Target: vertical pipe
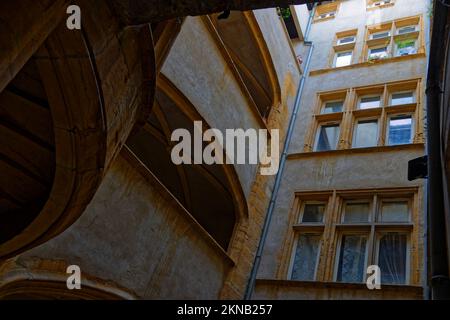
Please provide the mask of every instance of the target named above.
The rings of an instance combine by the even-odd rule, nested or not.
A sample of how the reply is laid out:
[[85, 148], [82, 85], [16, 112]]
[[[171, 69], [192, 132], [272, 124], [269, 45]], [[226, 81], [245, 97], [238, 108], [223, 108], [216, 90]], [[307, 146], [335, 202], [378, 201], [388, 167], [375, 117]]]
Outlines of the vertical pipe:
[[441, 82], [441, 70], [445, 55], [445, 47], [444, 49], [448, 9], [447, 5], [443, 5], [440, 1], [435, 1], [433, 29], [430, 51], [430, 57], [426, 92], [427, 98], [427, 122], [428, 126], [427, 139], [428, 163], [428, 193], [429, 197], [428, 206], [429, 248], [431, 287], [431, 295], [433, 300], [450, 299], [449, 284], [449, 270], [447, 254], [443, 188], [441, 160], [441, 147], [442, 145], [440, 127], [440, 110], [442, 93]]
[[306, 40], [309, 34], [310, 28], [313, 18], [316, 6], [315, 5], [309, 16], [307, 30], [306, 28], [305, 37], [304, 45], [309, 46], [309, 50], [303, 73], [301, 77], [294, 105], [294, 109], [290, 119], [282, 154], [281, 156], [279, 170], [276, 176], [275, 182], [270, 201], [269, 206], [264, 223], [261, 237], [259, 242], [257, 251], [248, 283], [245, 294], [244, 299], [247, 300], [251, 299], [254, 289], [258, 270], [260, 265], [263, 252], [273, 214], [274, 209], [284, 170], [287, 156], [294, 129], [297, 116], [299, 109], [303, 91], [314, 47], [313, 43]]

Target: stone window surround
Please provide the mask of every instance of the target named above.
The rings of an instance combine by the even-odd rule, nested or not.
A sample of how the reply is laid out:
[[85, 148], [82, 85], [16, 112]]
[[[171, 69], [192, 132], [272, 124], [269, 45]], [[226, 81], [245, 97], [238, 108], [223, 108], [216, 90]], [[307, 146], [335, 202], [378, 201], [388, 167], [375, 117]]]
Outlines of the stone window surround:
[[[359, 58], [357, 58], [358, 38], [358, 29], [347, 30], [336, 33], [328, 59], [327, 68], [323, 69], [313, 70], [310, 73], [311, 76], [337, 70], [369, 66], [373, 64], [401, 61], [418, 57], [425, 57], [425, 53], [424, 24], [422, 16], [418, 15], [385, 22], [373, 25], [369, 25], [365, 27], [364, 41]], [[417, 53], [406, 56], [394, 56], [395, 50], [395, 40], [405, 40], [407, 39], [416, 39]], [[388, 48], [389, 57], [385, 59], [381, 59], [376, 61], [368, 61], [368, 52], [370, 48], [383, 46], [385, 44]], [[336, 53], [344, 51], [353, 51], [352, 64], [341, 67], [334, 67], [333, 63]], [[396, 30], [402, 27], [415, 24], [419, 27], [417, 31], [410, 33], [401, 35], [397, 35]], [[382, 31], [390, 31], [389, 37], [378, 39], [370, 39], [370, 34]], [[338, 39], [347, 36], [355, 36], [356, 40], [352, 43], [342, 45], [338, 45]]]
[[[391, 55], [388, 59], [394, 58], [396, 40], [407, 40], [412, 39], [416, 40], [417, 54], [425, 54], [424, 24], [423, 19], [421, 15], [409, 17], [393, 20], [374, 25], [366, 26], [365, 30], [364, 45], [359, 61], [361, 63], [368, 61], [368, 53], [370, 48], [382, 46], [388, 46], [388, 51]], [[402, 27], [408, 26], [410, 25], [417, 25], [419, 29], [414, 32], [398, 35], [396, 31]], [[389, 31], [390, 33], [389, 37], [377, 39], [370, 39], [371, 34], [380, 32], [382, 31]]]
[[[340, 5], [340, 1], [338, 0], [339, 1], [334, 1], [330, 3], [320, 5], [316, 7], [313, 23], [316, 23], [331, 20], [335, 18], [338, 13]], [[330, 12], [334, 12], [334, 15], [329, 17], [324, 18], [320, 18], [321, 15]]]
[[[403, 286], [419, 286], [421, 282], [420, 263], [423, 253], [420, 241], [420, 228], [415, 227], [420, 225], [419, 207], [422, 187], [405, 187], [401, 188], [373, 189], [315, 191], [307, 192], [296, 192], [293, 205], [289, 214], [289, 223], [290, 227], [286, 232], [282, 250], [283, 254], [277, 273], [277, 279], [297, 282], [289, 279], [294, 258], [296, 241], [300, 233], [314, 233], [323, 235], [319, 250], [320, 252], [318, 260], [315, 281], [320, 282], [336, 282], [336, 271], [339, 249], [339, 242], [344, 233], [362, 232], [368, 235], [369, 240], [367, 256], [368, 260], [367, 265], [374, 264], [377, 239], [378, 234], [388, 231], [399, 232], [408, 234], [407, 280]], [[388, 223], [374, 222], [373, 216], [379, 211], [378, 207], [383, 199], [396, 200], [408, 200], [410, 210], [410, 221], [403, 223]], [[371, 206], [371, 217], [368, 223], [341, 223], [345, 200], [370, 200]], [[326, 204], [324, 223], [298, 223], [300, 215], [305, 202], [309, 202], [318, 201]]]
[[367, 0], [366, 9], [367, 11], [381, 9], [394, 6], [395, 4], [395, 0], [391, 0], [390, 3], [385, 3], [379, 6], [373, 6], [373, 4], [377, 2], [381, 2], [383, 0]]
[[[393, 82], [362, 87], [344, 89], [328, 92], [321, 92], [317, 93], [316, 101], [312, 111], [312, 118], [305, 139], [303, 153], [318, 152], [334, 152], [340, 150], [352, 149], [353, 136], [354, 130], [359, 120], [378, 120], [379, 132], [377, 142], [377, 146], [368, 147], [374, 149], [395, 146], [388, 146], [386, 140], [387, 124], [390, 117], [397, 115], [411, 115], [413, 120], [413, 136], [411, 144], [419, 144], [424, 143], [423, 128], [423, 117], [422, 102], [423, 100], [422, 79], [412, 79], [397, 82]], [[321, 125], [326, 125], [333, 123], [340, 123], [340, 136], [336, 150], [320, 151], [313, 151], [317, 133]], [[391, 106], [390, 101], [391, 94], [397, 92], [403, 92], [408, 90], [413, 91], [415, 98], [415, 102], [410, 104]], [[365, 109], [358, 109], [358, 102], [361, 96], [375, 94], [381, 96], [381, 106], [377, 108]], [[321, 110], [326, 102], [340, 100], [344, 101], [343, 111], [334, 113], [321, 114]]]

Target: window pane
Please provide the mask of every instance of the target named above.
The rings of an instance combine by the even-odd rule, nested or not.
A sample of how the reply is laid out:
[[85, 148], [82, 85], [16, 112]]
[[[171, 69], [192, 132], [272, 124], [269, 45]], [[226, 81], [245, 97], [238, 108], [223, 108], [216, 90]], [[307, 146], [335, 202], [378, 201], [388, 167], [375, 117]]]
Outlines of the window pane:
[[364, 109], [375, 108], [380, 107], [381, 104], [381, 100], [380, 96], [376, 96], [374, 97], [365, 97], [361, 98], [359, 105], [359, 109]]
[[388, 31], [384, 32], [376, 33], [372, 34], [372, 39], [377, 39], [384, 38], [390, 36], [390, 32]]
[[416, 42], [415, 40], [405, 40], [403, 41], [397, 42], [397, 51], [396, 55], [399, 56], [403, 56], [417, 53]]
[[308, 281], [315, 280], [315, 273], [320, 245], [321, 235], [308, 234], [304, 234], [299, 236], [296, 249], [293, 266], [291, 277], [292, 280], [299, 280]]
[[330, 125], [328, 126], [322, 126], [319, 131], [319, 136], [317, 144], [316, 151], [336, 150], [334, 149], [336, 149], [339, 136], [340, 128], [339, 130], [339, 125]]
[[375, 119], [375, 121], [364, 121], [358, 122], [355, 132], [354, 142], [353, 147], [369, 147], [377, 145], [378, 133], [378, 123]]
[[336, 56], [336, 58], [335, 67], [337, 67], [346, 66], [351, 64], [352, 54], [352, 52], [346, 52], [342, 53], [338, 53]]
[[392, 94], [391, 103], [391, 105], [398, 105], [409, 104], [414, 103], [414, 97], [413, 92], [407, 92], [403, 93], [396, 93]]
[[383, 47], [383, 48], [370, 49], [369, 55], [369, 59], [378, 59], [387, 58], [388, 56], [387, 51], [387, 47]]
[[369, 203], [347, 203], [345, 207], [344, 220], [345, 223], [350, 223], [367, 222], [369, 221], [369, 217], [370, 207]]
[[342, 237], [342, 238], [337, 277], [337, 281], [341, 282], [352, 283], [359, 283], [363, 282], [365, 262], [366, 258], [366, 247], [367, 237], [359, 235], [346, 235]]
[[381, 271], [381, 284], [405, 284], [406, 280], [407, 237], [405, 234], [389, 233], [384, 235], [380, 238], [378, 264]]
[[391, 118], [389, 122], [389, 129], [388, 144], [393, 145], [406, 144], [411, 142], [412, 126], [412, 117], [398, 117], [396, 118]]
[[305, 204], [304, 209], [302, 220], [302, 222], [307, 223], [322, 222], [323, 220], [324, 213], [325, 209], [325, 205], [323, 204]]
[[322, 114], [334, 113], [338, 112], [342, 112], [343, 106], [343, 101], [338, 101], [336, 102], [329, 102], [325, 103], [325, 105], [322, 111]]
[[402, 202], [382, 202], [382, 208], [381, 212], [380, 221], [385, 222], [405, 222], [409, 221], [409, 210], [408, 201]]
[[354, 36], [350, 36], [348, 37], [341, 38], [338, 40], [338, 44], [342, 44], [351, 43], [355, 41], [355, 37]]
[[413, 32], [415, 32], [416, 26], [406, 26], [408, 27], [403, 27], [398, 30], [398, 34], [403, 34]]

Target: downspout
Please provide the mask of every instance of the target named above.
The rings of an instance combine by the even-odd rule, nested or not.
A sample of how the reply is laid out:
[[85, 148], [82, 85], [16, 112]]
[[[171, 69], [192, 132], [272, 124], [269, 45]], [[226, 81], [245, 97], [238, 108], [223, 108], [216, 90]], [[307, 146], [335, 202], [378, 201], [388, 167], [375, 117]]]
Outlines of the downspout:
[[427, 140], [428, 162], [428, 193], [429, 197], [428, 206], [429, 247], [431, 299], [435, 300], [450, 299], [450, 290], [449, 271], [446, 242], [446, 224], [444, 210], [444, 200], [442, 174], [441, 159], [441, 147], [442, 145], [440, 127], [440, 109], [442, 98], [441, 75], [441, 69], [445, 56], [446, 51], [444, 47], [445, 41], [447, 17], [448, 13], [448, 6], [440, 2], [446, 0], [436, 0], [434, 10], [432, 35], [426, 94], [427, 98], [427, 119], [428, 129]]
[[308, 72], [311, 59], [314, 47], [313, 43], [307, 40], [315, 12], [317, 4], [315, 4], [313, 9], [311, 10], [304, 38], [304, 45], [309, 47], [309, 50], [302, 76], [301, 77], [295, 100], [293, 112], [290, 119], [282, 154], [281, 155], [279, 169], [277, 174], [268, 209], [265, 219], [261, 236], [249, 279], [244, 298], [246, 300], [251, 300], [255, 286], [256, 279], [268, 233], [274, 210], [275, 205], [279, 190], [291, 141], [295, 126], [296, 120], [300, 106], [303, 91]]

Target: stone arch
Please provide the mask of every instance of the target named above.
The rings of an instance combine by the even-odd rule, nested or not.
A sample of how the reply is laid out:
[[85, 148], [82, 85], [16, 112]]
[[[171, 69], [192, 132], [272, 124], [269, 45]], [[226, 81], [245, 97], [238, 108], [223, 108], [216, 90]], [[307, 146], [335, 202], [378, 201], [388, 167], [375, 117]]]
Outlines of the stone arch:
[[229, 251], [230, 245], [234, 238], [237, 224], [247, 218], [247, 208], [243, 191], [233, 165], [185, 165], [175, 166], [169, 156], [174, 143], [170, 141], [171, 131], [180, 128], [185, 128], [193, 133], [193, 121], [202, 121], [204, 130], [209, 128], [206, 122], [187, 98], [175, 86], [171, 81], [161, 74], [158, 80], [154, 110], [143, 130], [138, 134], [130, 139], [127, 144], [131, 150], [161, 181], [168, 189], [225, 251]]
[[67, 263], [61, 260], [53, 260], [33, 259], [25, 259], [19, 263], [15, 260], [10, 260], [0, 267], [0, 300], [71, 300], [135, 300], [139, 298], [133, 293], [109, 281], [105, 281], [82, 272], [81, 285], [81, 290], [68, 290], [66, 282], [69, 275], [66, 273]]
[[[50, 113], [46, 120], [51, 126], [51, 137], [48, 148], [53, 156], [49, 158], [44, 191], [30, 199], [26, 199], [21, 207], [19, 202], [13, 212], [9, 210], [10, 205], [4, 199], [10, 202], [25, 192], [21, 189], [13, 190], [6, 183], [4, 189], [0, 191], [0, 216], [29, 214], [12, 228], [13, 232], [0, 241], [0, 258], [7, 258], [43, 243], [61, 233], [77, 220], [95, 193], [107, 169], [122, 147], [135, 125], [139, 126], [151, 110], [156, 79], [153, 47], [151, 33], [148, 25], [123, 30], [118, 24], [106, 1], [82, 1], [84, 9], [82, 31], [71, 31], [66, 28], [65, 21], [56, 26], [30, 56], [35, 75], [42, 82], [44, 102]], [[31, 156], [27, 163], [17, 163], [17, 159], [2, 157], [8, 150], [27, 152], [18, 149], [14, 139], [0, 146], [0, 163], [10, 165], [2, 173], [8, 172], [13, 177], [20, 174], [26, 176], [37, 164]], [[36, 118], [26, 111], [16, 117], [16, 133], [22, 135]], [[32, 94], [25, 92], [17, 99], [27, 99], [31, 102], [36, 102]], [[0, 124], [11, 120], [6, 113], [0, 113]], [[19, 93], [7, 87], [0, 95], [0, 102], [4, 94]], [[25, 134], [34, 143], [33, 133]], [[34, 205], [30, 211], [28, 202]], [[9, 27], [14, 29], [14, 20]], [[7, 110], [14, 109], [14, 103]], [[4, 62], [0, 56], [0, 66]], [[30, 191], [36, 187], [30, 185]], [[20, 70], [16, 78], [21, 76]], [[1, 79], [6, 78], [0, 73]]]

